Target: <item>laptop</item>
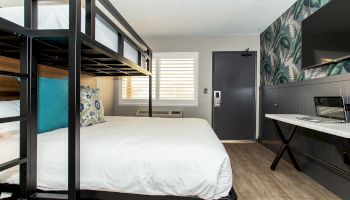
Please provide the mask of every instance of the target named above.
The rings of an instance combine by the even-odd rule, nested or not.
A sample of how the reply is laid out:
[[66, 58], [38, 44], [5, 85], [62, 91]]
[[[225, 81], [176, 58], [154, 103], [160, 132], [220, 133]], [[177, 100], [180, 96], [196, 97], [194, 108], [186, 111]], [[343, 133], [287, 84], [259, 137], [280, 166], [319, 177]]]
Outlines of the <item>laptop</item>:
[[345, 123], [347, 120], [346, 112], [345, 108], [344, 99], [341, 97], [314, 97], [314, 100], [316, 112], [317, 117], [301, 117], [297, 118], [299, 119], [311, 122], [320, 123]]

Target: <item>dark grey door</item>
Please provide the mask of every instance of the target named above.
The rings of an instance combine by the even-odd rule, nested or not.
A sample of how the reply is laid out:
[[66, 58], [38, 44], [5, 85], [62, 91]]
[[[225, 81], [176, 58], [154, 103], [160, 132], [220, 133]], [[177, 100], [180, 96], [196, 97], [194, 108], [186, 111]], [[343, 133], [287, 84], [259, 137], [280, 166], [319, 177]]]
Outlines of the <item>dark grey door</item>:
[[256, 124], [255, 123], [255, 95], [256, 73], [256, 52], [251, 52], [250, 56], [242, 55], [243, 52], [213, 52], [213, 117], [212, 121], [214, 130], [221, 140], [251, 140], [255, 139]]

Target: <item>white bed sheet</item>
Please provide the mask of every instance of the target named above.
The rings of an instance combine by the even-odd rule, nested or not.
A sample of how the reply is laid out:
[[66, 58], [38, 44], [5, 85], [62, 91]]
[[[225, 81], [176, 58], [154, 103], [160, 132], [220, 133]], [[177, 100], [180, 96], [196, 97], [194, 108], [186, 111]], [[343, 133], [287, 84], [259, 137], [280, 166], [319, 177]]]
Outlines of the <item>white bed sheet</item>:
[[[38, 29], [68, 29], [69, 25], [69, 5], [38, 5]], [[100, 17], [97, 14], [95, 21], [95, 39], [116, 52], [118, 52], [118, 33], [108, 24]], [[22, 26], [24, 25], [24, 6], [18, 6], [16, 7], [8, 7], [0, 8], [0, 17], [8, 20], [18, 24]], [[124, 48], [124, 55], [122, 55], [137, 64], [138, 62], [138, 54], [136, 50], [127, 44]], [[84, 34], [85, 31], [85, 9], [82, 9], [81, 16], [81, 29]]]
[[[232, 186], [232, 171], [229, 157], [223, 146], [207, 122], [200, 119], [174, 119], [152, 118], [120, 117], [106, 117], [107, 122], [81, 129], [81, 189], [153, 195], [197, 196], [203, 199], [217, 199], [227, 196]], [[67, 129], [60, 129], [47, 133], [38, 135], [38, 188], [46, 190], [67, 190]], [[0, 164], [18, 156], [18, 137], [13, 137], [0, 140], [0, 148], [7, 151], [1, 151], [0, 158]], [[0, 183], [18, 184], [18, 169], [14, 168], [0, 173]]]

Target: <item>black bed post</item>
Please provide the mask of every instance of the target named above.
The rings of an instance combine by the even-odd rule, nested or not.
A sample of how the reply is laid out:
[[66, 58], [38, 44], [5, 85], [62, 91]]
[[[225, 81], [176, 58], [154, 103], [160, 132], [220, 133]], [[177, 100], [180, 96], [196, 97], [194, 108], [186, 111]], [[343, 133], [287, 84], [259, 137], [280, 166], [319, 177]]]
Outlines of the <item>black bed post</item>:
[[80, 76], [81, 54], [80, 38], [81, 30], [81, 0], [69, 0], [69, 28], [70, 32], [69, 37], [69, 99], [68, 134], [68, 199], [73, 200], [79, 199], [80, 187], [80, 106]]
[[85, 24], [85, 33], [91, 37], [91, 38], [95, 39], [95, 19], [96, 13], [95, 8], [96, 8], [95, 4], [95, 0], [86, 0], [86, 8], [85, 19], [86, 17]]
[[[21, 79], [20, 90], [20, 104], [21, 116], [26, 116], [26, 120], [20, 121], [20, 157], [22, 158], [27, 157], [27, 163], [20, 165], [20, 198], [27, 198], [36, 192], [37, 182], [36, 174], [37, 168], [37, 67], [35, 53], [33, 50], [33, 43], [32, 38], [28, 36], [25, 41], [21, 44], [20, 55], [20, 72], [23, 74], [28, 74], [28, 79]], [[37, 0], [26, 0], [24, 3], [24, 26], [29, 29], [36, 29], [38, 20], [37, 15]]]
[[119, 33], [118, 34], [118, 54], [122, 56], [124, 55], [124, 41], [125, 39], [123, 34]]
[[[149, 75], [149, 117], [152, 117], [153, 116], [152, 111], [153, 113], [152, 97], [152, 75]], [[147, 67], [149, 72], [152, 72], [152, 54], [148, 49], [148, 52], [147, 52], [150, 57], [147, 61], [147, 65], [148, 65]]]

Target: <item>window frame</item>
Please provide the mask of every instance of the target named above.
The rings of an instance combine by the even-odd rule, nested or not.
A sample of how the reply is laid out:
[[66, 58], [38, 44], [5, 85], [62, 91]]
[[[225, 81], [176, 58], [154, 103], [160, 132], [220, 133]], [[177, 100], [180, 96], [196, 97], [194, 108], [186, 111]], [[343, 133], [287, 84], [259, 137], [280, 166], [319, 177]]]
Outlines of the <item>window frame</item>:
[[[171, 58], [193, 58], [194, 60], [194, 100], [159, 100], [159, 83], [160, 85], [159, 76], [159, 68], [156, 68], [157, 72], [155, 73], [157, 74], [155, 82], [155, 96], [152, 100], [152, 105], [154, 106], [165, 107], [169, 106], [174, 107], [198, 107], [199, 83], [199, 52], [154, 52], [153, 57], [154, 59], [158, 58], [162, 59]], [[118, 80], [118, 106], [148, 106], [148, 99], [122, 99], [122, 80]], [[154, 84], [151, 85], [154, 86]]]

